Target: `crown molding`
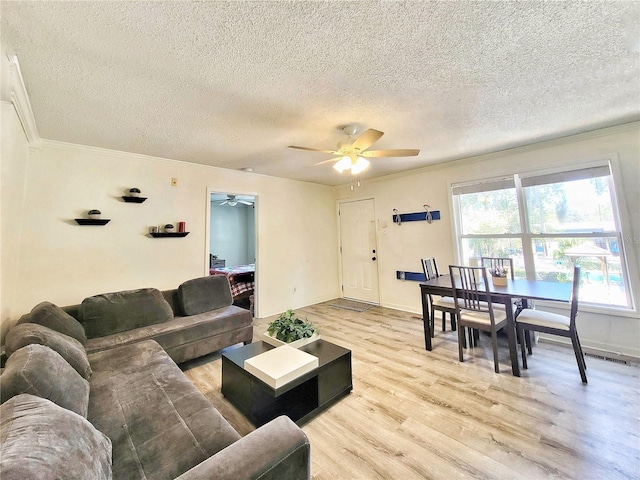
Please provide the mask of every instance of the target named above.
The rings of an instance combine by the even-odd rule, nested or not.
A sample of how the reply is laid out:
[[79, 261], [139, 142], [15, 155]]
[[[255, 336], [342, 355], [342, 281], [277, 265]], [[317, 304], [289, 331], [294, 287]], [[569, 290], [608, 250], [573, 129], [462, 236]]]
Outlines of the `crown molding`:
[[36, 124], [28, 95], [21, 72], [16, 54], [8, 54], [9, 84], [8, 99], [13, 105], [24, 130], [26, 138], [31, 147], [39, 147], [41, 144], [41, 140], [37, 130]]

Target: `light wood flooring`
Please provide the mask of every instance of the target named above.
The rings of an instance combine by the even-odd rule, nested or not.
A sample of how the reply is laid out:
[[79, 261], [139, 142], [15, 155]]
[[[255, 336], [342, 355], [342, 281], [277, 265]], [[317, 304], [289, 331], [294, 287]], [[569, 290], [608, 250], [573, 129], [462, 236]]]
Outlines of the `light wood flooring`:
[[[312, 479], [448, 479], [464, 478], [535, 479], [560, 478], [591, 479], [621, 479], [640, 478], [640, 370], [637, 365], [627, 365], [586, 357], [589, 385], [582, 384], [572, 349], [544, 344], [536, 345], [521, 378], [512, 377], [506, 340], [500, 346], [500, 374], [494, 374], [489, 337], [482, 335], [478, 347], [465, 351], [465, 363], [458, 362], [456, 332], [441, 332], [438, 324], [432, 353], [425, 351], [421, 319], [413, 314], [379, 307], [360, 313], [329, 307], [329, 302], [295, 310], [319, 327], [323, 338], [352, 350], [354, 391], [302, 426], [311, 443]], [[255, 428], [221, 396], [221, 365], [220, 352], [181, 365], [186, 374], [243, 436]], [[255, 320], [255, 342], [273, 318]]]

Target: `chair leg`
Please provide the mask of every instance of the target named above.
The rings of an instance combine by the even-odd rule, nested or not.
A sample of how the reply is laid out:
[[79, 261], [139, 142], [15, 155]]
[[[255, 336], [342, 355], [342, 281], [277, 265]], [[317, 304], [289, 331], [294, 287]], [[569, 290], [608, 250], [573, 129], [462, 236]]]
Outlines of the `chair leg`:
[[458, 337], [459, 361], [463, 363], [463, 344], [466, 349], [466, 342], [464, 328], [460, 328], [459, 330], [458, 328]]
[[530, 332], [531, 331], [527, 330], [524, 332], [525, 336], [525, 340], [527, 348], [528, 354], [531, 355], [532, 355], [532, 344]]
[[444, 311], [442, 311], [442, 331], [445, 332], [446, 330], [446, 312]]
[[577, 341], [578, 344], [580, 348], [580, 353], [585, 370], [587, 369], [586, 363], [584, 355], [578, 335], [577, 331], [576, 330], [575, 334]]
[[496, 373], [499, 373], [498, 351], [497, 344], [497, 332], [493, 330], [492, 332], [491, 330], [492, 345], [494, 361], [494, 368]]
[[456, 331], [457, 327], [456, 324], [455, 313], [451, 312], [450, 311], [450, 315], [451, 319], [450, 321], [451, 323], [451, 327], [452, 331]]
[[521, 350], [522, 358], [523, 369], [527, 369], [528, 368], [527, 361], [526, 347], [525, 343], [524, 338], [529, 331], [528, 330], [525, 332], [523, 327], [519, 325], [518, 325], [516, 331], [517, 329], [517, 332], [518, 340], [521, 346]]
[[476, 342], [473, 334], [473, 330], [471, 327], [467, 327], [467, 331], [469, 339], [469, 348], [474, 348], [476, 345], [477, 347], [477, 342]]
[[434, 330], [435, 332], [435, 311], [432, 305], [431, 307], [430, 318], [431, 336], [433, 339], [435, 335]]
[[581, 377], [583, 383], [588, 384], [585, 370], [586, 368], [586, 364], [582, 355], [582, 351], [580, 343], [576, 333], [574, 332], [571, 336], [573, 347]]

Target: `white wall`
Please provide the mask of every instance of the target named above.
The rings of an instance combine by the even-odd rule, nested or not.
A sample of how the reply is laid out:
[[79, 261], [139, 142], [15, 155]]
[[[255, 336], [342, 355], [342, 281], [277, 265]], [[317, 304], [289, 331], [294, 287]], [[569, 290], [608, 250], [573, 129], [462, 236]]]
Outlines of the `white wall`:
[[225, 205], [219, 205], [219, 201], [211, 202], [210, 225], [211, 236], [210, 241], [210, 253], [218, 256], [219, 260], [224, 258], [226, 267], [238, 265], [253, 263], [255, 258], [255, 227], [254, 206], [238, 205], [232, 207]]
[[[207, 236], [205, 230], [209, 191], [250, 192], [260, 197], [258, 219], [257, 272], [260, 288], [257, 311], [265, 316], [338, 297], [337, 231], [333, 192], [330, 187], [175, 161], [44, 141], [41, 149], [26, 156], [20, 153], [3, 154], [3, 182], [17, 186], [2, 192], [3, 218], [3, 274], [9, 259], [20, 259], [16, 270], [3, 277], [3, 324], [15, 320], [43, 299], [61, 305], [78, 303], [87, 296], [105, 292], [148, 287], [163, 289], [175, 288], [183, 281], [204, 275], [208, 270]], [[189, 234], [186, 238], [152, 239], [147, 234], [149, 226], [185, 220]], [[74, 220], [95, 207], [112, 221], [105, 226], [78, 226]], [[147, 201], [141, 204], [125, 203], [119, 198], [132, 186], [139, 187]], [[22, 182], [26, 170], [26, 194], [23, 207], [16, 189]], [[179, 179], [176, 188], [170, 185], [171, 178]], [[6, 241], [13, 236], [22, 236], [21, 241]], [[19, 143], [9, 132], [9, 140]]]
[[[636, 302], [640, 302], [640, 281], [637, 264], [640, 253], [640, 123], [608, 129], [490, 155], [443, 164], [363, 182], [361, 187], [351, 192], [347, 186], [337, 188], [337, 199], [374, 198], [376, 207], [381, 305], [421, 314], [421, 306], [418, 282], [396, 280], [396, 270], [421, 272], [419, 259], [424, 256], [435, 256], [442, 270], [456, 260], [455, 243], [450, 205], [450, 185], [454, 183], [509, 174], [592, 159], [611, 153], [617, 154], [622, 172], [618, 195], [623, 195], [628, 210], [625, 214], [628, 228], [624, 241], [632, 274], [631, 280]], [[596, 311], [582, 308], [577, 323], [584, 346], [640, 357], [640, 322], [637, 308], [634, 312], [619, 313]], [[423, 204], [429, 204], [433, 210], [440, 210], [442, 219], [431, 224], [424, 222], [403, 223], [400, 227], [391, 221], [394, 207], [402, 213], [421, 212]]]
[[2, 134], [0, 157], [0, 273], [0, 339], [3, 339], [7, 328], [5, 320], [10, 318], [12, 309], [12, 299], [18, 295], [20, 288], [16, 281], [19, 274], [20, 250], [25, 194], [29, 149], [22, 127], [12, 103], [2, 102], [1, 106]]

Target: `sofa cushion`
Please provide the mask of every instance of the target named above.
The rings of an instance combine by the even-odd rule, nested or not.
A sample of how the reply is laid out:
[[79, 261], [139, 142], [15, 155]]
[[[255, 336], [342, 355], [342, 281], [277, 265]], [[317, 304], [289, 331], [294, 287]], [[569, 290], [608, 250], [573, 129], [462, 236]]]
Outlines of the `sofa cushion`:
[[151, 339], [156, 341], [167, 351], [179, 346], [240, 329], [252, 325], [253, 319], [250, 312], [234, 305], [213, 311], [186, 317], [176, 317], [164, 323], [131, 330], [93, 339], [89, 339], [85, 347], [88, 354], [109, 349], [115, 347]]
[[173, 312], [170, 306], [160, 291], [154, 288], [141, 289], [102, 294], [83, 299], [80, 310], [80, 316], [88, 338], [100, 337], [149, 325], [161, 323], [173, 317]]
[[0, 378], [0, 399], [2, 403], [19, 394], [26, 393], [50, 400], [62, 407], [72, 411], [86, 418], [89, 398], [89, 383], [67, 363], [61, 355], [48, 347], [37, 344], [30, 344], [15, 351], [8, 359], [4, 370]]
[[222, 275], [215, 275], [193, 279], [185, 282], [180, 285], [178, 289], [178, 294], [183, 311], [185, 315], [195, 315], [227, 306], [232, 305], [233, 301], [229, 284], [227, 277]]
[[45, 399], [26, 394], [22, 394], [12, 398], [0, 406], [0, 449], [2, 453], [0, 460], [0, 477], [4, 480], [51, 480], [64, 478], [73, 479], [111, 479], [111, 441], [84, 418]]
[[40, 344], [48, 347], [60, 354], [83, 378], [88, 379], [91, 375], [91, 369], [85, 349], [77, 340], [73, 338], [38, 324], [32, 323], [26, 323], [17, 325], [8, 332], [6, 337], [5, 350], [7, 357], [17, 350], [29, 344]]
[[153, 341], [144, 341], [88, 355], [94, 372], [90, 381], [91, 388], [88, 420], [111, 439], [113, 447], [113, 478], [174, 478], [238, 440], [239, 436], [205, 396], [201, 394], [157, 343]]
[[40, 303], [34, 307], [29, 315], [22, 318], [18, 321], [18, 324], [29, 322], [39, 324], [74, 338], [84, 345], [87, 339], [83, 326], [74, 318], [62, 309], [50, 302], [45, 302]]

